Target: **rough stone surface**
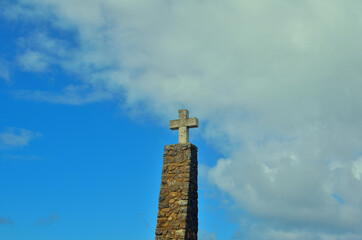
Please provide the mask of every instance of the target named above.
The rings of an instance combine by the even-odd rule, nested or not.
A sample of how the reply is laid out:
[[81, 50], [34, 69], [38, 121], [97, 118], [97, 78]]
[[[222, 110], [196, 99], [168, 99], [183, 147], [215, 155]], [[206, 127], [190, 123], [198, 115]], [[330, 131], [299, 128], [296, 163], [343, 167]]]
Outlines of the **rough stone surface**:
[[184, 144], [166, 145], [164, 151], [162, 175], [161, 185], [159, 199], [159, 206], [157, 220], [156, 235], [155, 240], [164, 240], [168, 239], [179, 240], [197, 240], [198, 224], [198, 209], [197, 176], [197, 147], [190, 143]]
[[169, 123], [169, 128], [173, 130], [179, 130], [179, 144], [189, 143], [189, 128], [196, 128], [199, 126], [198, 119], [196, 118], [189, 118], [189, 113], [187, 109], [182, 109], [178, 111], [179, 115], [179, 119], [175, 120], [170, 120]]

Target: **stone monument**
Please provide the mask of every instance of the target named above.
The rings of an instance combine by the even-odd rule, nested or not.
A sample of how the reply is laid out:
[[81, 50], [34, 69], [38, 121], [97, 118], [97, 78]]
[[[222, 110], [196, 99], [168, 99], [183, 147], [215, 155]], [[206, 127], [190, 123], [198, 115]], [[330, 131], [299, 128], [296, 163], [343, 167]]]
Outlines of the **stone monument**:
[[164, 240], [168, 239], [179, 240], [197, 240], [198, 224], [198, 205], [197, 168], [198, 164], [197, 159], [197, 147], [189, 142], [189, 128], [194, 128], [198, 127], [198, 118], [189, 118], [188, 109], [179, 110], [179, 119], [169, 121], [169, 127], [173, 130], [179, 130], [179, 144], [166, 145], [164, 149], [162, 175], [160, 192], [155, 240]]

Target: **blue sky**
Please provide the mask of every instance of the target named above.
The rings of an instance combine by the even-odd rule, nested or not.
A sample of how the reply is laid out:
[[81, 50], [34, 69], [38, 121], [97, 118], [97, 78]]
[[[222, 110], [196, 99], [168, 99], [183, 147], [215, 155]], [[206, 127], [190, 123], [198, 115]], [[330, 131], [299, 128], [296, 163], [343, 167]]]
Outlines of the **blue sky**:
[[[165, 127], [154, 125], [153, 120], [146, 117], [139, 121], [132, 121], [119, 110], [115, 102], [97, 103], [84, 106], [68, 106], [45, 103], [32, 103], [16, 100], [3, 93], [1, 101], [3, 111], [1, 115], [3, 129], [1, 155], [1, 185], [2, 193], [1, 208], [2, 218], [10, 222], [1, 226], [1, 232], [4, 239], [123, 239], [127, 238], [140, 239], [152, 239], [154, 234], [161, 174], [163, 145], [177, 142], [177, 136]], [[214, 196], [207, 196], [208, 191], [205, 186], [201, 185], [200, 201], [205, 203], [200, 209], [200, 221], [210, 228], [216, 227], [216, 216], [223, 214], [222, 210], [218, 210], [219, 204]], [[215, 160], [218, 154], [199, 139], [194, 141], [200, 148], [200, 163]], [[220, 212], [214, 216], [208, 214], [208, 210]], [[11, 142], [5, 142], [12, 137], [16, 138]]]
[[164, 145], [177, 143], [177, 132], [168, 129], [168, 120], [177, 119], [177, 109], [188, 108], [191, 116], [200, 118], [200, 128], [191, 130], [190, 139], [199, 149], [199, 240], [227, 240], [231, 239], [274, 240], [356, 240], [362, 238], [362, 178], [362, 127], [361, 123], [362, 56], [361, 3], [357, 1], [257, 1], [215, 0], [197, 1], [91, 0], [86, 2], [79, 0], [1, 0], [0, 8], [0, 238], [5, 240], [94, 239], [154, 239]]

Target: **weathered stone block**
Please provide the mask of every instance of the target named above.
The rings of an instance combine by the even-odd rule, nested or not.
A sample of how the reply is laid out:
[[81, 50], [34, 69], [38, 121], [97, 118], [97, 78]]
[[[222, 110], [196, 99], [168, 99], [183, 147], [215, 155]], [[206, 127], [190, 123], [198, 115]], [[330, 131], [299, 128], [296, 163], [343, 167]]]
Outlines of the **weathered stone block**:
[[159, 208], [156, 231], [156, 240], [164, 240], [168, 239], [181, 240], [197, 240], [198, 225], [197, 186], [197, 147], [190, 143], [183, 144], [165, 145], [162, 174], [161, 186], [159, 200]]

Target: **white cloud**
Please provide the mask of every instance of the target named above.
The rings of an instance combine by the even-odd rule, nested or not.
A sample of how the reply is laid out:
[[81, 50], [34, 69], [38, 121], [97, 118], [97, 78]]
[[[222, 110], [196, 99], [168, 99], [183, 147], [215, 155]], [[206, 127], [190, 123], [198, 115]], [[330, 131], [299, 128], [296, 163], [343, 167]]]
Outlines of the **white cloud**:
[[[126, 107], [157, 115], [167, 126], [167, 120], [174, 117], [176, 109], [186, 107], [190, 109], [191, 114], [200, 118], [202, 136], [226, 155], [209, 172], [209, 179], [233, 198], [238, 206], [248, 212], [251, 217], [258, 220], [260, 224], [248, 230], [260, 234], [253, 239], [287, 239], [318, 239], [335, 238], [339, 235], [354, 238], [362, 238], [362, 197], [358, 153], [362, 151], [361, 96], [362, 32], [360, 28], [362, 17], [358, 10], [362, 7], [362, 2], [354, 1], [232, 1], [140, 1], [93, 0], [84, 5], [83, 1], [23, 0], [38, 10], [51, 11], [55, 20], [53, 24], [64, 29], [76, 29], [79, 49], [73, 49], [71, 54], [56, 60], [59, 65], [68, 71], [80, 73], [95, 90], [104, 89], [114, 94], [120, 92], [125, 99]], [[337, 201], [332, 195], [342, 197], [344, 205]], [[49, 51], [41, 50], [48, 56], [54, 56]], [[260, 229], [271, 229], [264, 232]]]
[[352, 171], [354, 176], [357, 180], [361, 180], [362, 172], [362, 157], [359, 158], [355, 161], [354, 162], [352, 165]]
[[0, 133], [0, 146], [1, 148], [8, 147], [27, 146], [31, 140], [32, 140], [41, 136], [42, 136], [41, 133], [35, 132], [34, 132], [30, 130], [19, 128], [8, 128], [4, 131]]

